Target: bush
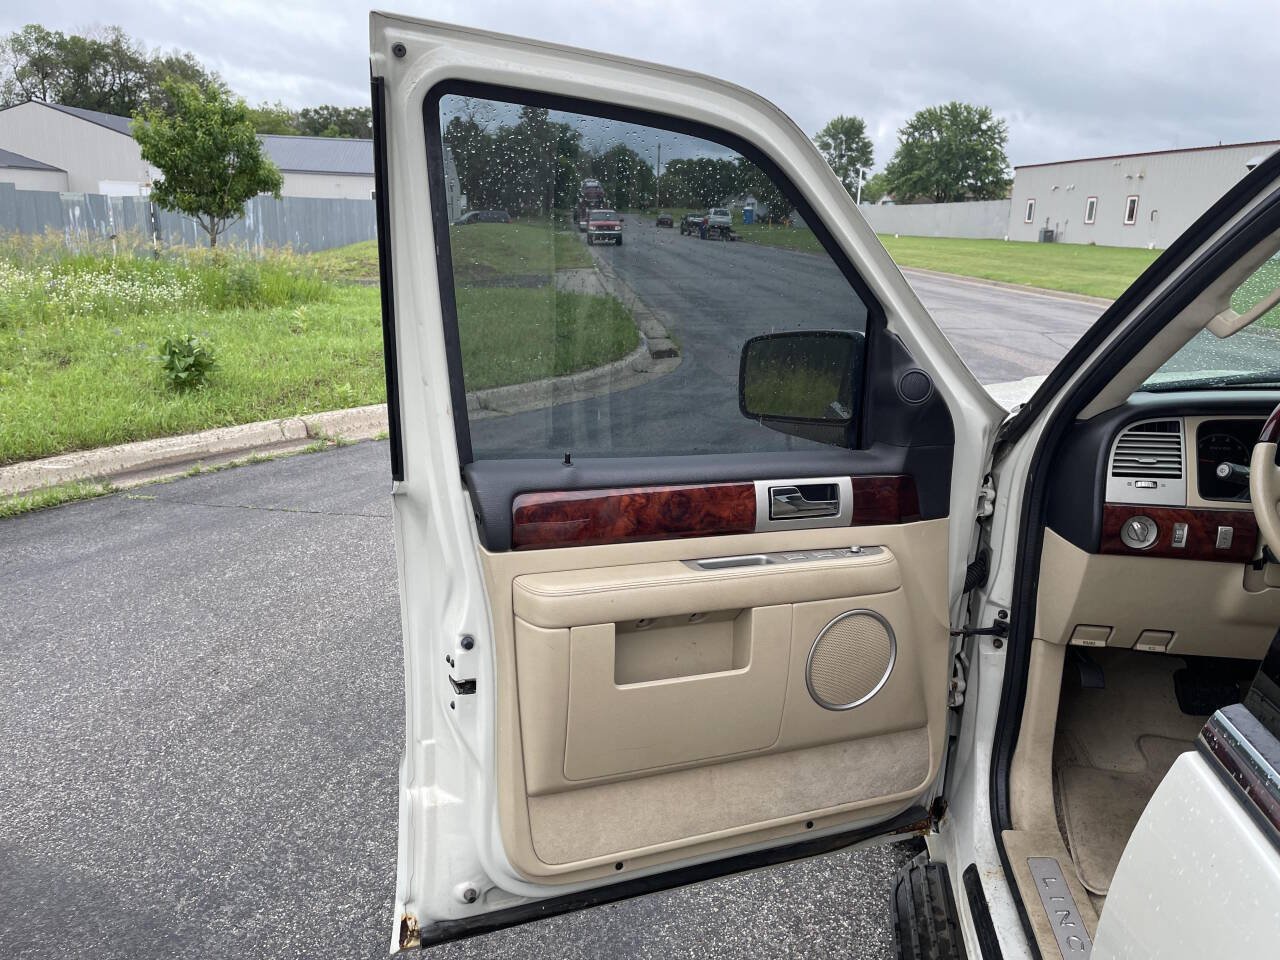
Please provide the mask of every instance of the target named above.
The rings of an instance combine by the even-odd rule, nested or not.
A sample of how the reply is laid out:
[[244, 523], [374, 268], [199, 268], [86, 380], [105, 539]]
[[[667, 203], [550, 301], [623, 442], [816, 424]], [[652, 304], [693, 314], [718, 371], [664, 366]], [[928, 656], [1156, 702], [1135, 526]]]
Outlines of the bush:
[[159, 359], [165, 379], [171, 388], [179, 393], [204, 388], [208, 374], [218, 366], [211, 345], [194, 334], [186, 333], [179, 337], [171, 333], [162, 343], [159, 352]]

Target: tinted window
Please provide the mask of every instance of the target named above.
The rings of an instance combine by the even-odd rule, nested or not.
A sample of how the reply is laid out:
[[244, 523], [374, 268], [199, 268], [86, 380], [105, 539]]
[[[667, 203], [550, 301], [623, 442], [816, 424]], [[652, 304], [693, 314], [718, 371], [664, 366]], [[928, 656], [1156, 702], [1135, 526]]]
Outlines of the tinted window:
[[[506, 210], [512, 221], [486, 230], [448, 229], [461, 367], [474, 458], [629, 456], [777, 451], [818, 445], [815, 441], [778, 433], [742, 414], [738, 380], [743, 344], [758, 334], [788, 331], [841, 331], [865, 336], [867, 308], [812, 232], [803, 227], [781, 187], [751, 160], [714, 140], [654, 126], [500, 101], [448, 95], [440, 99], [438, 120], [447, 161], [435, 176], [456, 170], [457, 190], [472, 206]], [[710, 209], [732, 218], [732, 231], [656, 229], [659, 208], [684, 215]], [[588, 217], [624, 220], [618, 232], [592, 244]], [[741, 210], [753, 204], [756, 222], [744, 227]]]

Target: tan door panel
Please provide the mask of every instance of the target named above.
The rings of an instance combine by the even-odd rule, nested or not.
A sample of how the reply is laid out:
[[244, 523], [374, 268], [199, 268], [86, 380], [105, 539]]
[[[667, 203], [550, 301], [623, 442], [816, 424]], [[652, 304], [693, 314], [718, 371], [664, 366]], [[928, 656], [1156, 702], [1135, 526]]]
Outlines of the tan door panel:
[[683, 632], [685, 647], [692, 653], [703, 642], [715, 644], [721, 623], [731, 629], [730, 647], [738, 647], [741, 668], [621, 685], [615, 683], [615, 624], [575, 627], [570, 632], [570, 672], [565, 777], [574, 781], [765, 749], [777, 742], [783, 713], [791, 640], [791, 611], [787, 605], [746, 609], [733, 619], [689, 624]]
[[[946, 520], [849, 530], [825, 529], [484, 555], [499, 652], [500, 809], [506, 853], [520, 874], [543, 881], [569, 882], [607, 875], [619, 862], [635, 868], [795, 833], [892, 815], [919, 799], [937, 774], [945, 726], [949, 639], [945, 595]], [[817, 636], [834, 620], [856, 611], [864, 629], [841, 632], [833, 669], [849, 668], [849, 697], [864, 701], [849, 709], [828, 709], [816, 702], [806, 683], [806, 665]], [[758, 552], [831, 550], [853, 544], [881, 549], [829, 558], [708, 570], [691, 561]]]
[[901, 585], [898, 561], [891, 549], [865, 555], [805, 562], [800, 565], [783, 564], [708, 570], [695, 569], [679, 561], [633, 564], [617, 567], [578, 569], [517, 577], [514, 583], [514, 613], [524, 621], [543, 627], [564, 627], [742, 608], [845, 596], [855, 587], [858, 593], [883, 593]]

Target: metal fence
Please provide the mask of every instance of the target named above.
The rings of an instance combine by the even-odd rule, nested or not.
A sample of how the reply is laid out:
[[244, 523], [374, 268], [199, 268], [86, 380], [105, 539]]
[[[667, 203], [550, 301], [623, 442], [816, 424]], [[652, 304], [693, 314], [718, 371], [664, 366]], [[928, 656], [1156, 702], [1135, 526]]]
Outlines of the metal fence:
[[[162, 244], [206, 245], [206, 235], [191, 217], [153, 207], [148, 198], [14, 189], [13, 183], [0, 183], [0, 233], [44, 234], [51, 231], [62, 234], [71, 248], [84, 241], [106, 239], [123, 232], [156, 237]], [[280, 200], [259, 196], [247, 202], [244, 215], [218, 241], [255, 250], [289, 247], [299, 251], [316, 251], [376, 238], [375, 214], [373, 200], [285, 197]]]
[[989, 239], [1003, 239], [1009, 232], [1010, 199], [948, 203], [865, 205], [858, 207], [868, 222], [877, 233], [914, 236]]

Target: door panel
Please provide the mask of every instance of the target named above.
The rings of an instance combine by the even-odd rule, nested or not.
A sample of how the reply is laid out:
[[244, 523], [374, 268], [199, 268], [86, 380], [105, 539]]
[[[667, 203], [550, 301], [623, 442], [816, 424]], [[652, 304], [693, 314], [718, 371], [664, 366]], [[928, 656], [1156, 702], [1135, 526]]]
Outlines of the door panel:
[[[789, 531], [483, 554], [499, 656], [498, 780], [504, 848], [521, 877], [534, 882], [571, 883], [669, 863], [725, 849], [888, 817], [916, 802], [937, 773], [944, 746], [949, 641], [945, 576], [947, 521]], [[806, 664], [815, 639], [829, 622], [850, 610], [882, 615], [894, 635], [894, 657], [883, 686], [855, 710], [820, 707], [806, 687]], [[835, 556], [725, 569], [699, 570], [697, 560], [776, 552], [796, 556], [810, 550]], [[875, 660], [876, 651], [854, 645], [852, 656]], [[837, 555], [855, 544], [862, 554]]]
[[[924, 827], [946, 751], [951, 615], [960, 608], [977, 495], [999, 411], [964, 368], [803, 132], [762, 99], [711, 78], [555, 46], [373, 14], [370, 62], [385, 114], [377, 126], [384, 258], [394, 262], [394, 295], [386, 302], [390, 377], [401, 402], [403, 469], [393, 495], [406, 665], [406, 723], [394, 947], [427, 944], [588, 904]], [[689, 177], [712, 168], [773, 199], [778, 229], [802, 230], [801, 247], [782, 249], [766, 241], [714, 243], [649, 227], [652, 193], [679, 158]], [[805, 384], [794, 392], [798, 429], [771, 427], [747, 409], [738, 360], [746, 342], [776, 332], [825, 338], [809, 357], [841, 371], [834, 396]], [[565, 221], [566, 190], [600, 167], [600, 181], [639, 191], [602, 223], [622, 226], [603, 247]], [[802, 508], [835, 499], [834, 515], [778, 520], [770, 487], [815, 485]], [[462, 194], [474, 206], [509, 207], [479, 223], [455, 223]], [[831, 350], [856, 342], [854, 373]], [[698, 195], [720, 207], [720, 180]]]

